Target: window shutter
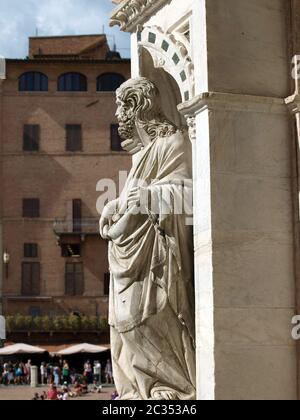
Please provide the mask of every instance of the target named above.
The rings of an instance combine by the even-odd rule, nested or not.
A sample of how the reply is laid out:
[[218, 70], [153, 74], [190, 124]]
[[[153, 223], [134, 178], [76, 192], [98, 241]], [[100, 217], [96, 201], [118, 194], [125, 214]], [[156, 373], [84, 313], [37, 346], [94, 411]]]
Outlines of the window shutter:
[[84, 294], [84, 286], [83, 269], [83, 265], [82, 263], [78, 263], [76, 264], [75, 265], [75, 278], [76, 292], [76, 296], [80, 296]]
[[104, 276], [104, 295], [107, 296], [109, 295], [110, 291], [110, 273], [105, 273]]
[[23, 74], [22, 74], [19, 79], [19, 91], [48, 91], [48, 77], [42, 73], [38, 72], [27, 72]]
[[71, 152], [82, 151], [82, 129], [81, 125], [66, 125], [66, 150]]
[[73, 296], [80, 296], [84, 294], [84, 287], [83, 268], [83, 264], [81, 263], [67, 263], [66, 266], [66, 272], [65, 283], [66, 295]]
[[81, 232], [81, 228], [82, 210], [82, 203], [81, 199], [77, 199], [73, 200], [73, 232]]
[[35, 296], [39, 296], [40, 294], [40, 263], [32, 263], [31, 266], [32, 274], [31, 272], [32, 278], [32, 295]]
[[22, 266], [22, 295], [25, 296], [39, 296], [40, 294], [40, 263], [23, 263]]
[[97, 91], [112, 92], [117, 90], [120, 86], [120, 85], [124, 83], [126, 79], [121, 74], [113, 73], [107, 73], [100, 75], [97, 79]]
[[31, 292], [31, 267], [30, 263], [23, 263], [22, 266], [22, 291], [21, 291], [23, 296], [30, 296]]
[[72, 73], [66, 73], [61, 75], [58, 80], [58, 90], [61, 91], [87, 91], [88, 84], [87, 82], [87, 78], [86, 76], [79, 73], [74, 73], [70, 72]]
[[74, 270], [73, 265], [72, 263], [68, 263], [66, 264], [65, 283], [65, 289], [66, 295], [70, 296], [74, 296], [75, 295], [74, 278]]
[[24, 125], [23, 136], [23, 150], [26, 151], [37, 151], [39, 150], [40, 132], [40, 126], [38, 125]]
[[39, 199], [23, 199], [23, 217], [28, 218], [36, 218], [40, 217], [40, 203]]
[[74, 275], [70, 273], [66, 273], [65, 285], [65, 289], [66, 295], [70, 296], [74, 296], [75, 295], [74, 280]]
[[38, 256], [38, 245], [36, 244], [31, 244], [28, 243], [24, 244], [24, 258], [37, 258]]
[[119, 127], [117, 124], [111, 124], [111, 150], [114, 151], [123, 151], [123, 149], [121, 145], [122, 141], [118, 131]]

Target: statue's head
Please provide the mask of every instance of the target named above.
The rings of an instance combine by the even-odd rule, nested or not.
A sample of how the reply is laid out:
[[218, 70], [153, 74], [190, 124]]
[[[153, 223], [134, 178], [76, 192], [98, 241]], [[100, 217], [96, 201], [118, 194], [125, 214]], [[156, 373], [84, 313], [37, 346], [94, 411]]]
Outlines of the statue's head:
[[159, 135], [163, 136], [173, 134], [176, 130], [173, 124], [166, 120], [161, 111], [159, 93], [157, 88], [151, 80], [142, 77], [141, 78], [131, 79], [122, 84], [117, 91], [117, 115], [119, 122], [119, 132], [121, 137], [125, 140], [133, 138], [137, 126], [143, 127], [152, 140]]

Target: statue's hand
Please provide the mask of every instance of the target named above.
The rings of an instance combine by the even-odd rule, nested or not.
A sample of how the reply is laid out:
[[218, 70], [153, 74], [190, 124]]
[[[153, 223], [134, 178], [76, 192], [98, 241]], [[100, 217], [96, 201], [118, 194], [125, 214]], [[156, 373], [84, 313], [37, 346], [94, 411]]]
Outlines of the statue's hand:
[[112, 224], [112, 219], [116, 212], [118, 199], [110, 202], [105, 206], [100, 219], [100, 235], [101, 235], [103, 239], [110, 240], [108, 233], [110, 228]]
[[130, 190], [128, 194], [128, 198], [127, 200], [128, 206], [129, 208], [134, 206], [137, 205], [137, 207], [140, 203], [141, 195], [141, 188], [139, 187], [135, 187]]
[[149, 194], [149, 192], [147, 188], [140, 187], [137, 187], [133, 188], [129, 191], [127, 200], [128, 208], [130, 208], [134, 206], [142, 207], [143, 208], [148, 206]]

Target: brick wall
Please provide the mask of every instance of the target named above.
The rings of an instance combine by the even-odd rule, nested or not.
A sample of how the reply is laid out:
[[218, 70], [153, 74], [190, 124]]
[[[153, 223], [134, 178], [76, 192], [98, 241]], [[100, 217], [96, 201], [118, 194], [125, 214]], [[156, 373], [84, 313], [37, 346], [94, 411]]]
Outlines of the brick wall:
[[81, 36], [69, 36], [47, 37], [35, 37], [29, 38], [29, 58], [33, 58], [39, 56], [64, 56], [68, 55], [79, 56], [85, 55], [84, 56], [97, 59], [105, 59], [106, 55], [109, 50], [106, 37], [105, 35], [85, 35]]
[[[4, 309], [6, 314], [22, 313], [27, 315], [31, 307], [39, 307], [44, 314], [78, 311], [87, 315], [107, 315], [108, 307], [108, 298], [104, 294], [104, 274], [108, 272], [107, 243], [96, 235], [83, 237], [81, 258], [77, 260], [84, 264], [85, 291], [82, 297], [65, 297], [65, 262], [74, 260], [62, 257], [53, 228], [54, 219], [66, 219], [69, 200], [81, 199], [83, 204], [82, 218], [99, 218], [96, 209], [96, 202], [99, 194], [96, 190], [96, 184], [102, 178], [109, 178], [118, 181], [119, 171], [128, 171], [131, 166], [131, 159], [125, 152], [113, 153], [110, 149], [110, 124], [116, 122], [115, 113], [116, 109], [114, 93], [96, 92], [96, 79], [99, 74], [110, 72], [118, 72], [126, 78], [130, 78], [130, 65], [128, 61], [112, 62], [41, 62], [31, 61], [7, 61], [7, 79], [4, 83], [0, 100], [2, 104], [0, 124], [0, 142], [2, 175], [1, 186], [3, 213], [3, 246], [10, 254], [8, 277], [3, 279]], [[21, 266], [24, 261], [23, 250], [24, 243], [38, 243], [41, 269], [41, 296], [37, 298], [21, 298]], [[43, 71], [49, 78], [49, 92], [18, 92], [18, 78], [24, 71]], [[88, 76], [88, 92], [57, 92], [57, 79], [59, 75], [69, 71], [77, 71]], [[41, 132], [40, 149], [38, 153], [23, 152], [23, 124], [39, 124]], [[73, 153], [65, 151], [66, 138], [65, 131], [65, 124], [82, 124], [83, 152]], [[32, 220], [22, 218], [22, 198], [40, 198], [40, 218]]]

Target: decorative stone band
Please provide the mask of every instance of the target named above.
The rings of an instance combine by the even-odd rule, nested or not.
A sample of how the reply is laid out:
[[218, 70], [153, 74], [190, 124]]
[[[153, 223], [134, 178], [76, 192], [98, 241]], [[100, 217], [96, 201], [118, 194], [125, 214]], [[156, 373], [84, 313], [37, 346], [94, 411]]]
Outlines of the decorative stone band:
[[[233, 112], [250, 112], [276, 114], [287, 114], [288, 110], [284, 99], [281, 98], [265, 97], [249, 95], [236, 94], [213, 92], [204, 92], [191, 100], [183, 103], [178, 106], [179, 112], [186, 118], [189, 129], [189, 133], [191, 141], [195, 141], [197, 137], [196, 124], [196, 116], [202, 112], [206, 111]], [[300, 97], [299, 99], [299, 106], [300, 104]]]
[[152, 15], [156, 13], [163, 6], [172, 0], [124, 0], [113, 12], [111, 16], [110, 22], [110, 26], [119, 25], [122, 31], [131, 32], [135, 32], [138, 24], [142, 24]]
[[285, 99], [285, 102], [288, 108], [292, 114], [299, 114], [300, 112], [300, 95], [297, 93]]
[[183, 102], [188, 101], [194, 97], [194, 67], [191, 59], [185, 46], [172, 35], [170, 34], [164, 33], [162, 29], [156, 26], [142, 28], [137, 34], [139, 48], [144, 48], [151, 54], [155, 68], [162, 68], [175, 79], [181, 92]]

